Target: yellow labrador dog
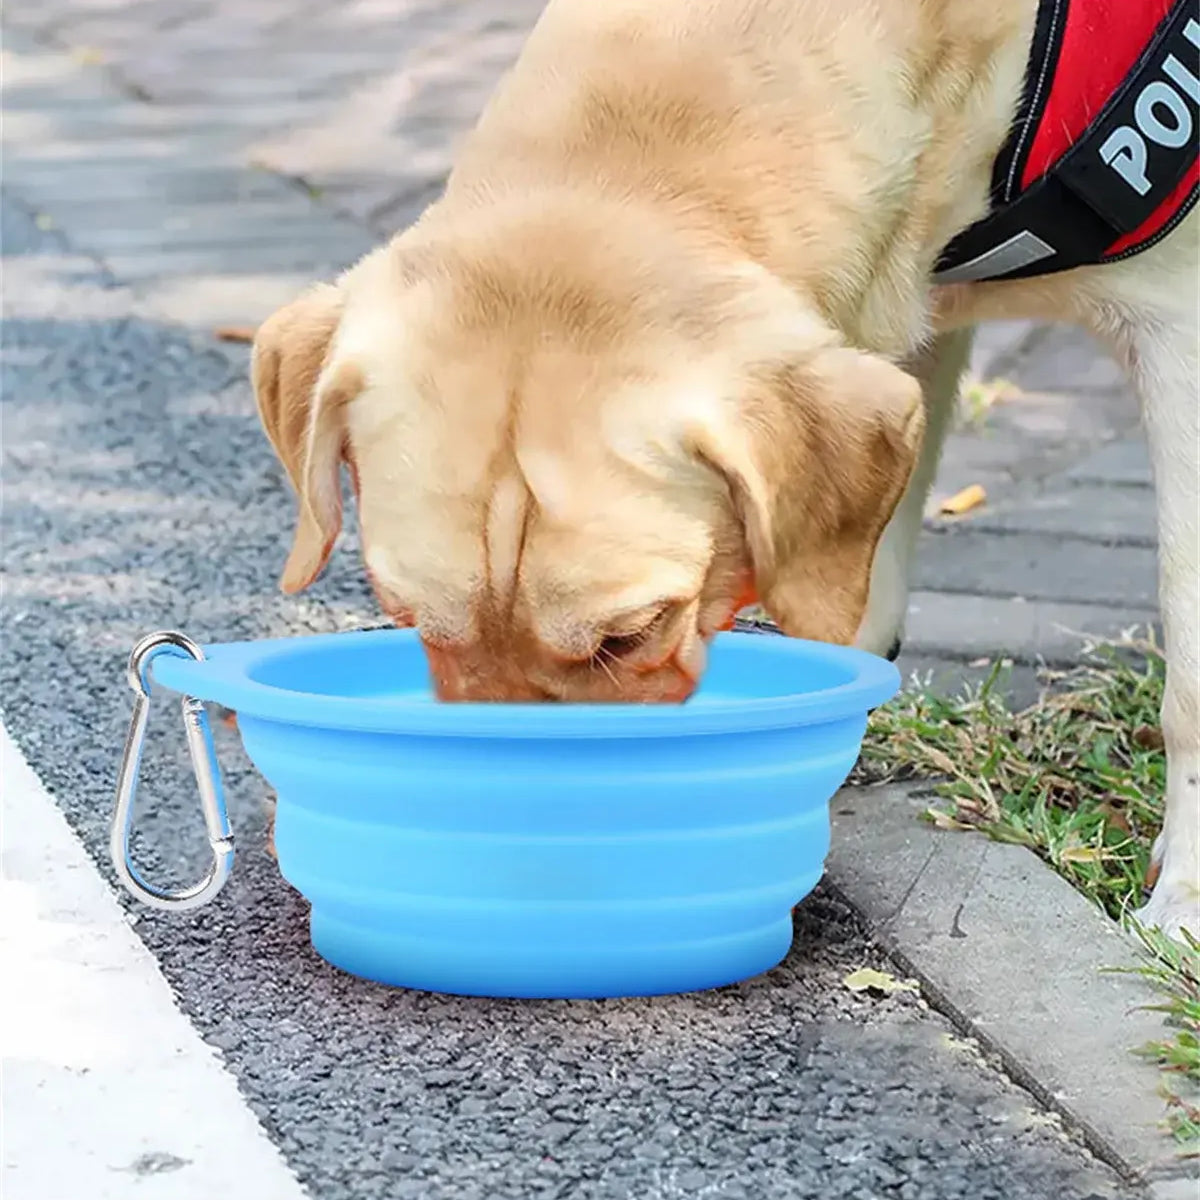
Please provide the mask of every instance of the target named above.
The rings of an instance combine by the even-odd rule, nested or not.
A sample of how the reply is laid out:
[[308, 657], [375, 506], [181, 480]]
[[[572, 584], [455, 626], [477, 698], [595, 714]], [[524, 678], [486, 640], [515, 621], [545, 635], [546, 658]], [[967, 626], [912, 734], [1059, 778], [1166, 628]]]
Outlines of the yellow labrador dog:
[[[997, 317], [1073, 319], [1104, 338], [1128, 366], [1143, 403], [1159, 494], [1161, 597], [1170, 666], [1162, 721], [1170, 766], [1159, 881], [1143, 916], [1171, 930], [1200, 927], [1200, 404], [1197, 399], [1196, 219], [1178, 202], [1167, 220], [1150, 217], [1189, 186], [1178, 160], [1180, 122], [1195, 119], [1195, 68], [1179, 56], [1200, 39], [1167, 0], [1145, 0], [1174, 30], [1141, 54], [1175, 92], [1126, 97], [1074, 159], [1086, 208], [1069, 208], [1061, 245], [1042, 227], [1047, 201], [970, 242], [997, 201], [997, 161], [1017, 130], [1028, 144], [1009, 152], [1004, 200], [1020, 196], [1056, 56], [1068, 52], [1067, 0], [553, 0], [467, 141], [443, 196], [404, 234], [272, 316], [256, 337], [253, 376], [264, 425], [299, 495], [299, 520], [282, 587], [296, 592], [320, 573], [341, 528], [340, 466], [353, 476], [366, 566], [385, 612], [420, 629], [440, 694], [448, 700], [683, 701], [704, 671], [706, 642], [755, 596], [788, 634], [889, 650], [901, 635], [911, 554], [975, 320]], [[1118, 235], [1159, 222], [1133, 254]], [[1089, 219], [1106, 206], [1118, 215], [1099, 226]]]

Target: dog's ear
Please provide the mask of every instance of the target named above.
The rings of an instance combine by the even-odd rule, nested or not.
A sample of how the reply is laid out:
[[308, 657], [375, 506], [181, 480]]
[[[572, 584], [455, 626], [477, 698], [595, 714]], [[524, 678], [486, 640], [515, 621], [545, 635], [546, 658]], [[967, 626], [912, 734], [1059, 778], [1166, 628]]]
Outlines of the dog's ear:
[[920, 387], [915, 379], [882, 358], [845, 347], [821, 349], [801, 362], [768, 372], [715, 423], [710, 419], [692, 433], [692, 450], [725, 478], [743, 530], [761, 604], [788, 635], [844, 644], [852, 642], [866, 608], [872, 563], [877, 543], [905, 488], [920, 445], [924, 422]]
[[330, 370], [329, 350], [342, 313], [342, 296], [339, 288], [321, 284], [273, 314], [256, 332], [252, 356], [252, 378], [260, 416], [265, 430], [296, 491], [298, 502], [298, 518], [293, 544], [280, 582], [283, 590], [290, 593], [305, 589], [323, 569], [342, 524], [340, 465], [345, 452], [345, 406], [362, 388], [361, 376], [354, 366], [342, 365]]

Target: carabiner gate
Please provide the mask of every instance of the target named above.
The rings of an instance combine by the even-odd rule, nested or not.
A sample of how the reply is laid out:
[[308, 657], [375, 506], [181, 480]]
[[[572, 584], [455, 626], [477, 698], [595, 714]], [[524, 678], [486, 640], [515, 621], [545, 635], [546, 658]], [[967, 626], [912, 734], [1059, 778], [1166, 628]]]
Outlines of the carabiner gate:
[[110, 838], [110, 853], [120, 881], [136, 897], [148, 906], [167, 911], [184, 911], [202, 906], [215, 898], [230, 875], [234, 857], [234, 838], [227, 815], [220, 773], [204, 702], [185, 695], [181, 704], [184, 726], [213, 860], [207, 875], [197, 884], [175, 891], [159, 889], [145, 880], [134, 866], [129, 850], [139, 773], [150, 706], [149, 665], [160, 654], [186, 655], [199, 662], [205, 658], [201, 648], [181, 632], [165, 631], [147, 635], [132, 650], [126, 676], [136, 698], [118, 777], [116, 803]]

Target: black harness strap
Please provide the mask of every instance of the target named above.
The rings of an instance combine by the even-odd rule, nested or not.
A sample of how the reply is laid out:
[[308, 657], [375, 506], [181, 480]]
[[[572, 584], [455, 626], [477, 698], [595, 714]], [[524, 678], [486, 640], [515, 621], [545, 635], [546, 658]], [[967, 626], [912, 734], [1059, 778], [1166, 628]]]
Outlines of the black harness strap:
[[[1126, 257], [1148, 248], [1176, 226], [1197, 201], [1195, 184], [1173, 216], [1152, 235], [1110, 259], [1107, 248], [1145, 223], [1174, 191], [1197, 161], [1200, 124], [1200, 27], [1195, 0], [1178, 0], [1128, 75], [1075, 144], [1044, 175], [1013, 200], [997, 198], [998, 208], [951, 240], [938, 262], [934, 282], [948, 283], [1042, 275]], [[1027, 83], [1019, 127], [1024, 138], [1040, 117], [1039, 102]], [[1046, 42], [1039, 53], [1043, 65], [1057, 55], [1060, 24], [1035, 35], [1035, 62], [1038, 58], [1038, 35]], [[1021, 152], [1019, 136], [1014, 150], [1006, 148], [997, 164], [1004, 163], [1005, 194], [1011, 194], [1011, 180]]]

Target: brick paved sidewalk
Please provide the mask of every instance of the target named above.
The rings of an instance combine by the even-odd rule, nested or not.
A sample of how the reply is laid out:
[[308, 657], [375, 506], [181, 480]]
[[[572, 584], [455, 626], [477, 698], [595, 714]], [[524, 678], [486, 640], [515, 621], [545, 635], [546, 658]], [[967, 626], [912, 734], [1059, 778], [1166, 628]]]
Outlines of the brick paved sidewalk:
[[[541, 7], [537, 0], [368, 0], [336, 5], [278, 0], [8, 0], [4, 68], [4, 187], [136, 289], [147, 312], [190, 327], [202, 340], [221, 322], [256, 322], [312, 278], [331, 274], [412, 217], [438, 192], [457, 143]], [[1134, 401], [1117, 368], [1084, 335], [1065, 328], [1008, 324], [981, 329], [973, 368], [978, 377], [1011, 381], [1016, 391], [950, 437], [935, 498], [977, 481], [988, 489], [988, 504], [954, 521], [931, 516], [923, 539], [902, 666], [956, 676], [981, 659], [1004, 654], [1021, 663], [1072, 661], [1084, 634], [1110, 635], [1155, 617], [1153, 502]]]

